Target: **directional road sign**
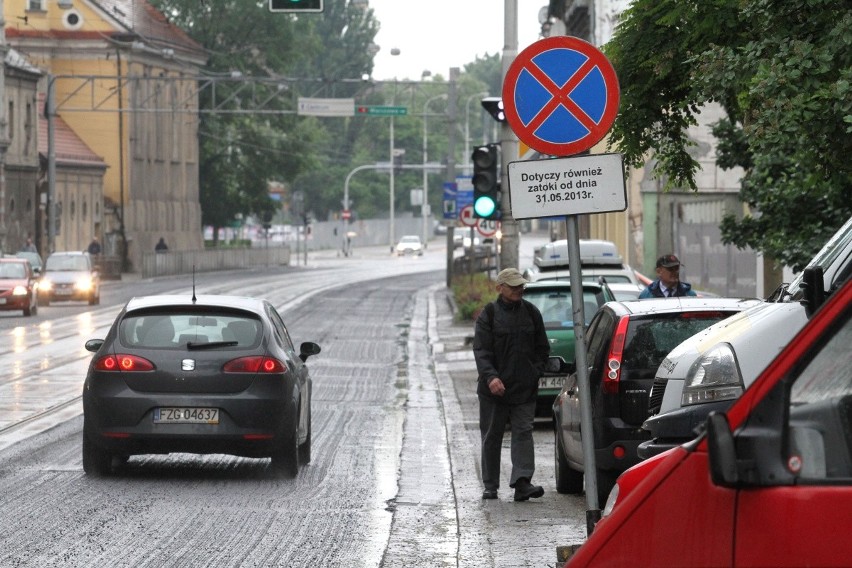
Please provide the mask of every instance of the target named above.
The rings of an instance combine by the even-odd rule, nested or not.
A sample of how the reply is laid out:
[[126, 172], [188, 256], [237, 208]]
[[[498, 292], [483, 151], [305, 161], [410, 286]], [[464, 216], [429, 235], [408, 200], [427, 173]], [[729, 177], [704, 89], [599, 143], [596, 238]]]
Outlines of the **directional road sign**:
[[504, 81], [502, 97], [507, 121], [518, 138], [530, 147], [542, 153], [555, 156], [569, 156], [589, 149], [602, 139], [611, 126], [617, 113], [619, 100], [618, 80], [612, 65], [600, 51], [592, 45], [575, 37], [555, 36], [535, 42], [521, 52], [509, 67]]
[[369, 116], [400, 116], [407, 115], [407, 107], [389, 106], [361, 105], [356, 108], [358, 114], [365, 114]]

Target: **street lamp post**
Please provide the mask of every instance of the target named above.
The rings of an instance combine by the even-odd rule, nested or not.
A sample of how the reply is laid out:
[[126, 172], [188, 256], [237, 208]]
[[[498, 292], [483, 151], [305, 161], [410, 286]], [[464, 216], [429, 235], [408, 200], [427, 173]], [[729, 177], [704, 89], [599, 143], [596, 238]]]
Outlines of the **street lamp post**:
[[428, 218], [429, 214], [428, 195], [428, 173], [426, 167], [428, 160], [428, 141], [427, 118], [428, 105], [433, 101], [447, 98], [448, 94], [440, 94], [429, 99], [424, 103], [423, 114], [423, 150], [422, 155], [423, 161], [422, 184], [423, 184], [421, 210], [422, 220], [423, 242], [424, 249], [427, 245], [428, 239]]

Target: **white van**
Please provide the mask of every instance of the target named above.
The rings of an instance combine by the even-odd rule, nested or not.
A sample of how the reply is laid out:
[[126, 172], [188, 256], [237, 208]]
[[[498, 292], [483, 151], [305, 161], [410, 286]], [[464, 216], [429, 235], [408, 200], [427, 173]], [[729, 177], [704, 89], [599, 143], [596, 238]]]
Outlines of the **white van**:
[[695, 428], [704, 423], [710, 412], [726, 410], [800, 330], [825, 297], [840, 287], [852, 271], [852, 217], [835, 234], [813, 259], [803, 273], [788, 285], [783, 286], [766, 301], [710, 327], [682, 343], [669, 354], [657, 370], [649, 401], [649, 417], [642, 428], [651, 432], [652, 439], [640, 445], [638, 451], [640, 458], [648, 458], [695, 438]]
[[[585, 239], [579, 239], [579, 245], [582, 276], [584, 281], [598, 281], [600, 277], [604, 277], [608, 283], [631, 283], [639, 286], [640, 284], [633, 270], [625, 264], [614, 243], [605, 240]], [[548, 243], [535, 250], [533, 266], [525, 270], [524, 277], [531, 281], [552, 280], [570, 280], [568, 247], [567, 240], [563, 239]]]

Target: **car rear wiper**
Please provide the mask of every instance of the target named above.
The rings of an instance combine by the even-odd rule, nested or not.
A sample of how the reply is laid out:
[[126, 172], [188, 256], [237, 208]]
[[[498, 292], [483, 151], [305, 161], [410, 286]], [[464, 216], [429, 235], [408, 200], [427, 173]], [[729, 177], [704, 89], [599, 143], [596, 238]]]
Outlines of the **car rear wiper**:
[[191, 350], [207, 349], [211, 349], [220, 347], [224, 347], [237, 346], [239, 342], [235, 341], [218, 341], [216, 342], [205, 342], [203, 343], [187, 342], [186, 347]]

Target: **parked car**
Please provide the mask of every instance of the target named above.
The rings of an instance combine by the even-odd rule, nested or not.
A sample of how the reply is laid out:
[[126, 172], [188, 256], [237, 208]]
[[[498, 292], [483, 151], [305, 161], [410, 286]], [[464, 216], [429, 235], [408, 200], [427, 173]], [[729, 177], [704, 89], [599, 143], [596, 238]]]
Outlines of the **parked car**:
[[87, 340], [85, 348], [94, 353], [83, 387], [83, 468], [88, 475], [108, 475], [132, 454], [193, 453], [222, 453], [252, 457], [272, 457], [272, 466], [288, 477], [296, 476], [300, 465], [311, 460], [311, 380], [305, 360], [321, 351], [317, 344], [305, 341], [297, 352], [281, 317], [270, 303], [261, 299], [227, 296], [198, 296], [194, 295], [137, 297], [129, 301], [118, 315], [104, 339]]
[[647, 458], [690, 440], [697, 435], [695, 431], [712, 411], [725, 411], [807, 322], [809, 314], [852, 273], [852, 219], [849, 219], [835, 234], [812, 260], [806, 269], [790, 285], [782, 287], [771, 299], [712, 327], [672, 351], [657, 371], [649, 402], [650, 418], [642, 425], [652, 438], [637, 449], [641, 458]]
[[621, 475], [592, 534], [565, 565], [570, 568], [585, 566], [771, 566], [776, 567], [847, 566], [852, 555], [852, 540], [837, 535], [852, 524], [852, 429], [849, 422], [852, 407], [852, 280], [843, 285], [725, 413], [711, 413], [698, 439], [638, 464]]
[[[637, 445], [648, 438], [648, 433], [640, 428], [648, 415], [648, 398], [657, 368], [671, 349], [695, 333], [752, 305], [756, 302], [732, 298], [707, 299], [686, 297], [675, 299], [662, 298], [608, 303], [599, 309], [589, 326], [586, 336], [586, 344], [592, 412], [597, 487], [600, 501], [604, 501], [619, 474], [639, 461], [636, 452]], [[583, 454], [579, 392], [576, 373], [567, 378], [553, 405], [555, 432], [555, 470], [557, 491], [561, 493], [580, 493], [583, 489], [584, 458]]]
[[398, 242], [395, 249], [398, 256], [402, 256], [410, 254], [419, 256], [423, 254], [423, 246], [420, 237], [416, 235], [404, 235]]
[[100, 278], [90, 255], [85, 252], [56, 252], [48, 256], [45, 265], [45, 270], [38, 287], [38, 299], [40, 305], [47, 306], [54, 301], [86, 301], [91, 305], [97, 305], [100, 301]]
[[[602, 240], [590, 240], [580, 239], [579, 243], [582, 280], [598, 281], [602, 277], [609, 283], [631, 283], [639, 285], [636, 274], [629, 266], [625, 264], [614, 243]], [[563, 239], [547, 243], [535, 251], [533, 265], [524, 271], [524, 277], [531, 281], [548, 280], [569, 280], [570, 274], [568, 264], [569, 260], [567, 240]]]
[[[546, 332], [550, 344], [552, 356], [558, 356], [568, 363], [575, 361], [575, 337], [571, 285], [567, 282], [543, 281], [526, 284], [523, 297], [536, 306], [542, 314]], [[551, 417], [553, 403], [563, 384], [565, 374], [556, 374], [546, 373], [539, 381], [536, 416]], [[584, 320], [587, 324], [603, 304], [615, 299], [605, 286], [595, 283], [583, 283]]]
[[644, 288], [644, 286], [631, 283], [621, 282], [607, 282], [607, 285], [617, 301], [622, 301], [637, 300]]
[[37, 290], [38, 286], [37, 279], [28, 260], [20, 258], [5, 258], [0, 258], [0, 311], [14, 311], [21, 310], [24, 316], [28, 317], [37, 314]]
[[32, 268], [33, 273], [37, 278], [40, 277], [43, 271], [43, 261], [41, 257], [37, 252], [25, 251], [20, 251], [15, 254], [15, 257], [28, 260]]

